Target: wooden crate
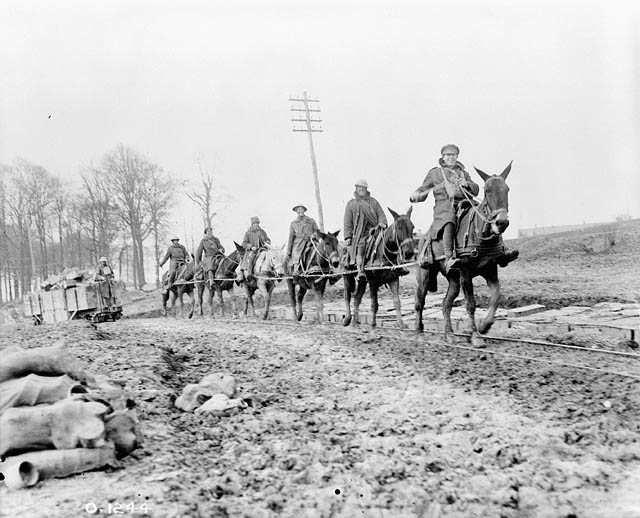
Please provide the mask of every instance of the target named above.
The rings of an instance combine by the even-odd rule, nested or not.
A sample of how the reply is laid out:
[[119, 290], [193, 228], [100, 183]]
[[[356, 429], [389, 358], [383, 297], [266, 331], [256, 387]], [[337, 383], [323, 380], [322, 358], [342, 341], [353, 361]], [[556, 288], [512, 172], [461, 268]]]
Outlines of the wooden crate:
[[66, 304], [67, 310], [72, 313], [78, 309], [77, 296], [77, 292], [76, 288], [72, 288], [65, 290]]
[[43, 314], [50, 311], [54, 310], [53, 292], [48, 291], [46, 292], [40, 292], [41, 309]]
[[76, 291], [77, 309], [80, 310], [93, 309], [98, 307], [98, 300], [99, 294], [97, 285], [81, 284], [76, 287]]

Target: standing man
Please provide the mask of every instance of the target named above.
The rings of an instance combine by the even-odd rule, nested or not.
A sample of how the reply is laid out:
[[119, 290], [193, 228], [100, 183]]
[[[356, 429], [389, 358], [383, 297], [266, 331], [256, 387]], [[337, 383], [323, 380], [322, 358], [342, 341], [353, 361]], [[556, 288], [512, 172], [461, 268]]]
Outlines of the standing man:
[[292, 276], [296, 277], [300, 275], [301, 263], [305, 253], [310, 243], [311, 236], [320, 232], [315, 220], [305, 215], [307, 208], [301, 204], [293, 207], [293, 211], [297, 213], [297, 217], [290, 225], [290, 229], [287, 247], [286, 260], [289, 265]]
[[101, 295], [105, 301], [105, 305], [110, 306], [115, 304], [115, 301], [112, 284], [114, 279], [114, 273], [108, 262], [107, 257], [103, 256], [99, 259], [98, 265], [96, 267], [94, 275], [94, 280], [99, 282], [99, 288]]
[[457, 207], [460, 201], [467, 197], [471, 198], [479, 194], [479, 186], [471, 180], [462, 163], [458, 161], [459, 147], [451, 143], [442, 148], [438, 167], [431, 168], [421, 186], [411, 194], [410, 199], [411, 203], [424, 201], [427, 197], [429, 192], [433, 190], [435, 202], [432, 222], [429, 232], [432, 241], [442, 238], [445, 257], [445, 269], [447, 273], [459, 266], [460, 260], [454, 257], [454, 237]]
[[188, 254], [186, 248], [179, 243], [179, 238], [175, 237], [171, 239], [171, 244], [168, 248], [166, 253], [159, 265], [161, 268], [170, 258], [169, 275], [169, 282], [167, 290], [171, 289], [175, 280], [177, 268], [185, 263]]
[[267, 245], [272, 243], [266, 232], [260, 226], [260, 222], [259, 217], [255, 216], [250, 219], [251, 224], [249, 228], [246, 232], [242, 244], [245, 251], [239, 274], [240, 279], [244, 278], [248, 281], [253, 279], [255, 261], [259, 251]]
[[195, 262], [197, 267], [202, 261], [204, 274], [207, 274], [216, 270], [219, 262], [225, 251], [218, 238], [213, 235], [212, 227], [207, 227], [204, 231], [204, 236], [197, 249], [195, 255]]
[[347, 203], [344, 216], [344, 235], [347, 248], [347, 266], [357, 265], [359, 279], [367, 279], [364, 270], [366, 240], [371, 231], [378, 229], [383, 229], [387, 227], [387, 219], [382, 208], [376, 199], [371, 197], [366, 179], [356, 180], [354, 198]]

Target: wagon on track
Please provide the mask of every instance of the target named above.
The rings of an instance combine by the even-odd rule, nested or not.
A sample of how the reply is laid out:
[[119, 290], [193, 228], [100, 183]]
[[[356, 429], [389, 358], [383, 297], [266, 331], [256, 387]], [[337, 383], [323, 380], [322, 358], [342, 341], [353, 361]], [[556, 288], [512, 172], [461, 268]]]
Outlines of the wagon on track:
[[109, 321], [117, 321], [122, 315], [122, 307], [119, 301], [123, 298], [120, 283], [110, 282], [105, 280], [82, 283], [64, 283], [59, 287], [47, 291], [41, 290], [29, 293], [25, 305], [25, 313], [32, 316], [35, 324], [63, 322], [70, 320], [85, 319], [95, 323]]

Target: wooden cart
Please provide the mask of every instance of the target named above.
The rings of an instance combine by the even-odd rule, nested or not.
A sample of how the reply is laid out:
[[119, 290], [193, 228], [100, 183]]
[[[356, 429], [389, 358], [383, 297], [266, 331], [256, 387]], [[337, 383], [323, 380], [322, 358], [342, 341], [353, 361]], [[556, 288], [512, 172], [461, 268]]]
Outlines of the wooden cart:
[[78, 319], [86, 319], [94, 322], [117, 321], [122, 315], [122, 307], [119, 301], [122, 297], [118, 286], [115, 282], [107, 285], [107, 281], [99, 281], [78, 284], [70, 283], [63, 287], [46, 291], [37, 291], [29, 294], [25, 303], [25, 312], [33, 316], [35, 324], [52, 323]]

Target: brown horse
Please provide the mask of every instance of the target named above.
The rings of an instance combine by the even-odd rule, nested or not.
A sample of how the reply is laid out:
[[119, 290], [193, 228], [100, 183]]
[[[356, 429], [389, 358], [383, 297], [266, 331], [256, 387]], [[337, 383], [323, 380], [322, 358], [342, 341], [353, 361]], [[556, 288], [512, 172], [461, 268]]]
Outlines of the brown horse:
[[[501, 296], [498, 275], [498, 262], [504, 254], [502, 235], [509, 225], [508, 212], [508, 188], [506, 181], [511, 169], [511, 162], [500, 175], [489, 175], [475, 168], [484, 181], [484, 199], [478, 206], [470, 200], [468, 209], [458, 223], [456, 238], [456, 252], [461, 261], [459, 268], [446, 274], [441, 241], [432, 241], [434, 261], [431, 265], [417, 269], [417, 289], [415, 299], [415, 308], [416, 314], [415, 327], [416, 331], [423, 331], [422, 312], [427, 291], [435, 291], [438, 271], [448, 279], [448, 289], [443, 302], [443, 312], [445, 324], [445, 338], [451, 343], [455, 343], [451, 321], [451, 309], [462, 285], [467, 310], [471, 323], [471, 341], [473, 345], [481, 346], [483, 341], [480, 335], [486, 333], [493, 324], [497, 307]], [[476, 325], [475, 316], [476, 305], [472, 279], [477, 276], [483, 276], [490, 291], [489, 307], [486, 317]]]
[[[338, 276], [329, 277], [333, 269], [338, 267], [340, 263], [339, 256], [339, 247], [337, 237], [339, 231], [331, 233], [326, 233], [319, 232], [317, 237], [313, 235], [310, 239], [310, 246], [303, 255], [306, 259], [304, 263], [304, 269], [300, 274], [288, 279], [287, 281], [294, 321], [300, 321], [303, 316], [302, 304], [307, 290], [313, 290], [316, 303], [316, 319], [321, 324], [323, 320], [323, 298], [327, 283], [330, 277], [333, 285], [338, 280]], [[296, 285], [299, 287], [296, 295]]]
[[[410, 219], [412, 208], [411, 206], [405, 215], [400, 215], [389, 209], [395, 221], [384, 231], [375, 250], [374, 268], [365, 267], [366, 279], [356, 280], [356, 271], [343, 275], [346, 312], [343, 325], [348, 326], [351, 322], [356, 327], [359, 323], [359, 308], [368, 282], [371, 300], [372, 320], [371, 326], [375, 327], [378, 308], [378, 291], [382, 285], [387, 284], [392, 292], [397, 319], [398, 326], [402, 328], [406, 327], [402, 320], [401, 308], [399, 294], [399, 277], [408, 273], [404, 268], [397, 268], [401, 263], [411, 261], [415, 253], [413, 234], [414, 226]], [[351, 313], [351, 298], [355, 291], [353, 317]], [[377, 235], [367, 237], [369, 241], [377, 240]]]
[[[173, 286], [168, 290], [166, 288], [169, 282], [169, 272], [164, 273], [162, 279], [163, 291], [162, 289], [163, 311], [163, 315], [167, 317], [168, 311], [174, 310], [176, 299], [180, 304], [180, 314], [184, 317], [184, 308], [183, 295], [186, 294], [190, 300], [190, 310], [188, 318], [192, 318], [194, 312], [195, 302], [194, 273], [195, 275], [194, 261], [192, 260], [180, 266], [179, 266], [176, 272], [175, 279]], [[167, 309], [167, 303], [171, 297], [170, 305]]]
[[245, 291], [244, 315], [246, 318], [249, 307], [251, 308], [252, 317], [256, 317], [253, 296], [258, 289], [263, 296], [265, 303], [264, 311], [260, 318], [267, 319], [270, 307], [272, 293], [276, 285], [284, 275], [284, 255], [281, 248], [275, 248], [267, 247], [259, 252], [255, 262], [254, 273], [254, 277], [250, 280], [244, 279], [240, 282], [244, 285]]
[[[234, 286], [235, 272], [242, 258], [241, 252], [237, 250], [227, 256], [223, 256], [217, 266], [215, 272], [206, 275], [201, 267], [196, 274], [198, 303], [200, 308], [200, 316], [203, 316], [203, 298], [205, 287], [208, 291], [208, 301], [210, 308], [211, 316], [215, 315], [213, 303], [214, 294], [217, 294], [220, 307], [220, 316], [224, 316], [224, 304], [223, 291], [231, 292]], [[235, 301], [235, 297], [232, 297], [233, 313], [236, 314]]]

